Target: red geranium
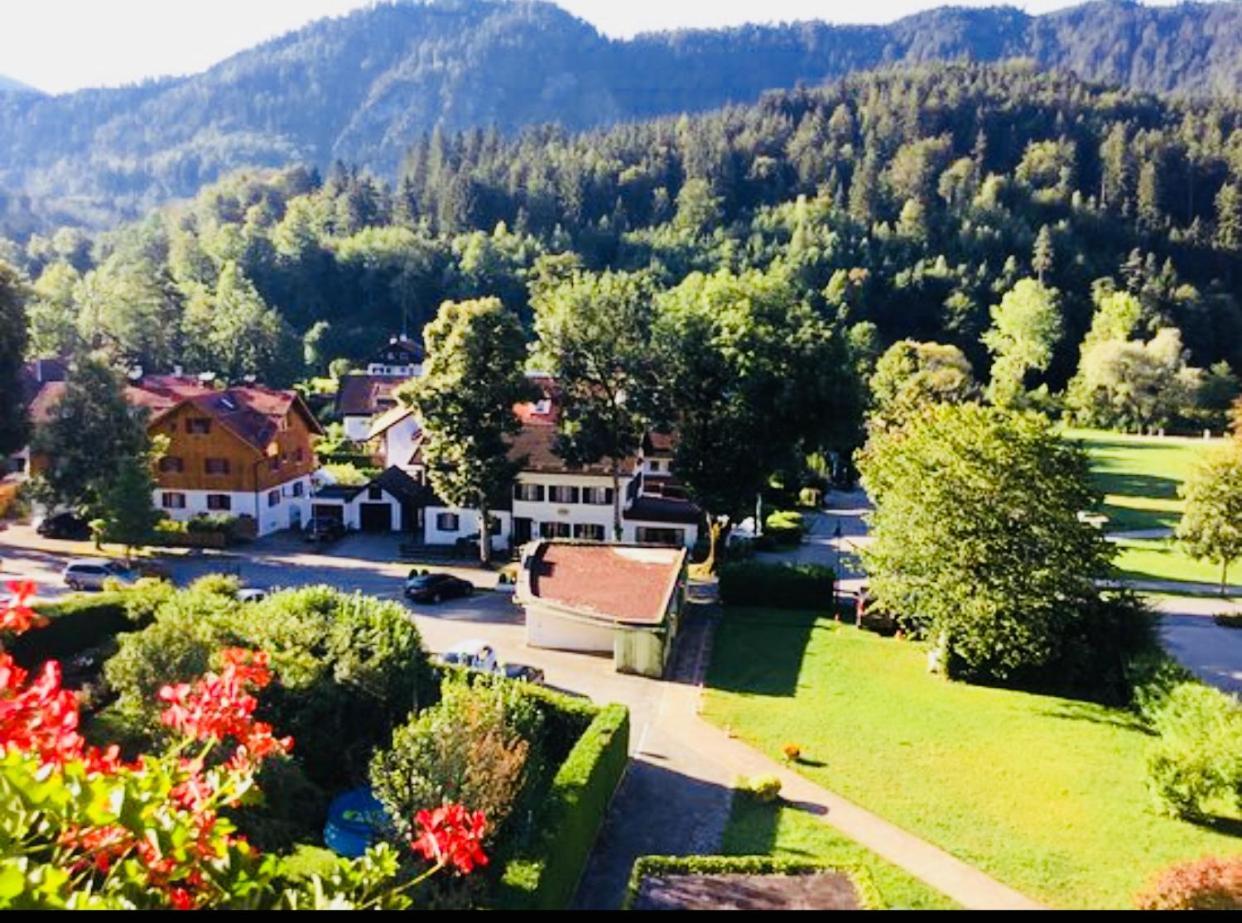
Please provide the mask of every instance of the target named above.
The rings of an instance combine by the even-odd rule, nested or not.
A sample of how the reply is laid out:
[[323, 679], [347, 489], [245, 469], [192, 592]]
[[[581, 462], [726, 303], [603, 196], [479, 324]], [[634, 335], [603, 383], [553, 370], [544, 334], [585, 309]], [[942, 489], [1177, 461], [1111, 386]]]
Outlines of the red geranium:
[[441, 868], [452, 867], [462, 874], [469, 874], [477, 867], [488, 865], [488, 859], [482, 848], [482, 841], [487, 829], [486, 819], [482, 812], [469, 812], [460, 804], [447, 804], [433, 811], [420, 811], [415, 819], [419, 834], [412, 842], [412, 849]]
[[36, 592], [37, 586], [32, 581], [15, 581], [5, 584], [11, 598], [0, 604], [0, 631], [10, 631], [16, 634], [21, 634], [33, 627], [41, 627], [46, 624], [47, 620], [37, 615], [29, 605]]

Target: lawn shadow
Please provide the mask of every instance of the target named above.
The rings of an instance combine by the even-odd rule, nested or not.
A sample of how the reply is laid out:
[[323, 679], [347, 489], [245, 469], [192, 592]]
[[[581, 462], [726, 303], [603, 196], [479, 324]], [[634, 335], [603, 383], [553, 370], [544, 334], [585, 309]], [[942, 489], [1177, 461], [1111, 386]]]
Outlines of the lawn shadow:
[[1110, 495], [1149, 499], [1178, 500], [1178, 489], [1181, 482], [1177, 479], [1155, 475], [1145, 475], [1141, 474], [1097, 472], [1093, 475], [1093, 479], [1099, 489]]
[[1228, 836], [1242, 838], [1242, 818], [1228, 817], [1214, 815], [1189, 821], [1199, 827]]
[[708, 672], [707, 685], [716, 690], [768, 697], [792, 697], [796, 694], [805, 653], [820, 616], [814, 613], [790, 611], [737, 609], [727, 610], [715, 633], [712, 661]]
[[1041, 710], [1042, 714], [1057, 719], [1095, 724], [1140, 733], [1146, 736], [1155, 736], [1150, 728], [1146, 726], [1138, 715], [1120, 709], [1085, 701], [1062, 701], [1054, 707]]

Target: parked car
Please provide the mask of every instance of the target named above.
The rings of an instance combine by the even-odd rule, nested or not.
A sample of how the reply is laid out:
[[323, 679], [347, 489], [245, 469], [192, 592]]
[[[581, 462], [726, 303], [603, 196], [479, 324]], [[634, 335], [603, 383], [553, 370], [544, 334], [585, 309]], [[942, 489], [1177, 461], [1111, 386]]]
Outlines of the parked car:
[[306, 541], [313, 543], [330, 543], [338, 541], [346, 535], [345, 525], [341, 521], [331, 518], [317, 517], [309, 520], [306, 524], [303, 534]]
[[113, 580], [125, 586], [133, 586], [139, 575], [115, 561], [84, 559], [70, 562], [63, 571], [62, 577], [66, 585], [76, 591], [103, 591], [106, 581]]
[[506, 663], [500, 659], [489, 643], [481, 641], [467, 641], [459, 644], [435, 658], [441, 664], [457, 666], [505, 677], [511, 680], [521, 681], [542, 685], [545, 680], [544, 670], [527, 665]]
[[237, 600], [242, 603], [260, 603], [266, 600], [269, 594], [267, 590], [252, 588], [243, 588], [238, 591]]
[[468, 581], [446, 574], [422, 574], [413, 570], [407, 579], [405, 589], [405, 596], [412, 601], [436, 604], [450, 599], [470, 597], [474, 592], [474, 585]]
[[78, 516], [72, 513], [65, 512], [48, 517], [41, 522], [36, 531], [41, 536], [46, 538], [68, 540], [83, 541], [91, 539], [91, 530], [89, 524]]

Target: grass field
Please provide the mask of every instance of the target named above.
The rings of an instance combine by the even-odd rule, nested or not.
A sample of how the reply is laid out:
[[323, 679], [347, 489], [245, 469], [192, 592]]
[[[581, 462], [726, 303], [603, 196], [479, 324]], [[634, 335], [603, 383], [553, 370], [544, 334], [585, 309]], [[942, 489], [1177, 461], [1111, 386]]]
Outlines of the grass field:
[[734, 801], [730, 820], [724, 836], [723, 852], [728, 855], [768, 855], [786, 859], [803, 860], [812, 859], [843, 865], [864, 867], [868, 870], [888, 909], [957, 909], [958, 904], [840, 834], [809, 813], [787, 804], [761, 804], [744, 796], [737, 796]]
[[[1124, 578], [1132, 580], [1157, 580], [1205, 584], [1214, 587], [1219, 585], [1221, 577], [1220, 569], [1217, 565], [1192, 559], [1174, 540], [1126, 540], [1117, 541], [1119, 552], [1114, 562]], [[1230, 595], [1242, 594], [1242, 585], [1238, 582], [1242, 574], [1242, 561], [1229, 570]]]
[[[1151, 739], [1128, 712], [1070, 700], [949, 683], [926, 672], [924, 651], [915, 645], [877, 637], [807, 614], [746, 609], [729, 613], [717, 634], [704, 716], [777, 759], [785, 743], [798, 743], [809, 762], [800, 769], [810, 778], [924, 838], [1035, 898], [1059, 907], [1126, 908], [1154, 872], [1178, 860], [1242, 852], [1242, 838], [1156, 815], [1145, 787], [1144, 764]], [[777, 848], [817, 849], [799, 820], [781, 817], [774, 842]], [[1242, 826], [1235, 817], [1218, 825], [1236, 832]]]
[[1143, 437], [1088, 430], [1066, 430], [1066, 438], [1082, 442], [1092, 459], [1095, 484], [1105, 495], [1104, 513], [1110, 518], [1106, 528], [1111, 532], [1176, 528], [1184, 506], [1178, 495], [1178, 489], [1207, 448], [1221, 440]]

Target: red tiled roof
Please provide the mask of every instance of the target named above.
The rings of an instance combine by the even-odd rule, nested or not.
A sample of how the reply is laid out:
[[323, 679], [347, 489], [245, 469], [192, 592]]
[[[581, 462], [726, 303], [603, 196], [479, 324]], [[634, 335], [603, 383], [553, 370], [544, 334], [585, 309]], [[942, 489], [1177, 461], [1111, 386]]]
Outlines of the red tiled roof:
[[663, 622], [682, 573], [686, 557], [685, 549], [677, 549], [547, 542], [542, 544], [528, 561], [530, 591], [535, 599], [585, 615], [628, 624], [658, 625]]
[[341, 379], [336, 400], [336, 410], [339, 416], [358, 416], [373, 417], [391, 408], [396, 399], [394, 393], [398, 387], [405, 383], [406, 379], [381, 376], [351, 375]]
[[188, 400], [216, 393], [214, 388], [197, 379], [174, 376], [146, 376], [139, 381], [126, 387], [126, 399], [133, 406], [149, 409], [152, 419], [161, 416]]

